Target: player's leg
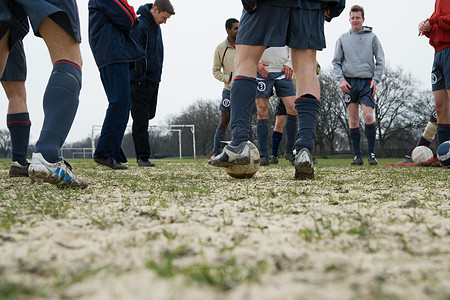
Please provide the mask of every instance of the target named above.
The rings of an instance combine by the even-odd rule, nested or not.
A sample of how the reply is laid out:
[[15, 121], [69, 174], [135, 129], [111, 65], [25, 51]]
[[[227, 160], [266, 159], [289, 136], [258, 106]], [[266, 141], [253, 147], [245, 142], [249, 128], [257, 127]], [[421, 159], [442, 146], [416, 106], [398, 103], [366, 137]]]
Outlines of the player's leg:
[[127, 160], [121, 148], [121, 145], [128, 121], [130, 108], [129, 71], [129, 63], [115, 63], [102, 68], [100, 72], [101, 79], [108, 98], [108, 106], [103, 123], [101, 132], [94, 155], [94, 160], [99, 164], [104, 165], [112, 169], [127, 169], [127, 166], [123, 165]]
[[26, 98], [25, 81], [1, 81], [2, 85], [9, 101], [8, 105], [7, 124], [10, 133], [12, 150], [12, 163], [10, 169], [10, 176], [28, 176], [28, 169], [27, 152], [28, 148], [31, 123], [26, 103]]
[[450, 89], [445, 89], [441, 90], [433, 91], [435, 100], [435, 107], [437, 115], [437, 137], [439, 145], [446, 141], [450, 140]]
[[296, 96], [287, 96], [282, 98], [283, 103], [286, 109], [286, 137], [285, 156], [292, 164], [294, 159], [293, 152], [295, 145], [297, 133], [297, 113], [295, 107], [295, 102]]
[[287, 116], [286, 108], [281, 98], [278, 98], [278, 104], [276, 109], [275, 118], [275, 123], [274, 128], [272, 132], [272, 154], [269, 158], [273, 157], [273, 163], [278, 163], [278, 153], [280, 144], [282, 139], [283, 133], [285, 127]]
[[[282, 140], [283, 133], [286, 122], [287, 116], [286, 114], [279, 114], [278, 111], [278, 107], [277, 109], [277, 113], [275, 117], [275, 123], [274, 128], [272, 132], [272, 146], [271, 155], [269, 158], [269, 163], [273, 164], [277, 164], [278, 162], [278, 157], [279, 147]], [[282, 105], [282, 102], [280, 98], [280, 102]]]
[[350, 102], [347, 107], [347, 110], [349, 122], [349, 135], [355, 157], [351, 165], [363, 165], [362, 156], [360, 145], [360, 139], [361, 137], [359, 125], [359, 103], [355, 102]]
[[[81, 67], [82, 63], [81, 54], [79, 46], [80, 38], [75, 34], [79, 28], [78, 15], [75, 2], [71, 1], [62, 2], [58, 5], [62, 7], [43, 17], [42, 13], [47, 11], [40, 7], [49, 3], [43, 1], [39, 2], [21, 1], [26, 11], [30, 16], [30, 20], [36, 34], [42, 36], [48, 48], [53, 65], [53, 69], [48, 82], [43, 101], [44, 121], [29, 170], [30, 177], [35, 181], [44, 181], [66, 187], [87, 187], [87, 183], [73, 174], [70, 165], [60, 157], [60, 149], [65, 141], [73, 122], [78, 106], [82, 80]], [[54, 8], [55, 5], [49, 7]]]
[[366, 104], [361, 103], [361, 104], [365, 126], [365, 133], [368, 145], [368, 161], [370, 165], [377, 165], [377, 161], [375, 157], [375, 153], [376, 131], [376, 125], [374, 120], [373, 107], [365, 105]]
[[66, 138], [72, 125], [78, 107], [82, 78], [81, 67], [82, 61], [78, 42], [70, 35], [50, 18], [46, 17], [41, 23], [38, 29], [48, 48], [53, 65], [53, 69], [45, 91], [43, 103], [45, 117], [40, 136], [36, 144], [36, 148], [35, 153], [41, 153], [46, 160], [51, 163], [55, 163], [61, 159], [59, 153], [60, 149]]
[[222, 94], [222, 100], [220, 106], [220, 116], [219, 123], [214, 136], [213, 154], [212, 157], [213, 158], [221, 153], [223, 148], [223, 141], [225, 140], [226, 130], [228, 127], [230, 120], [230, 90], [223, 89]]
[[437, 137], [439, 145], [444, 142], [450, 140], [450, 46], [441, 50], [435, 54], [432, 72], [432, 89], [435, 100], [435, 108], [437, 116]]
[[213, 157], [217, 156], [218, 155], [222, 152], [223, 147], [223, 143], [221, 142], [225, 141], [226, 130], [230, 121], [230, 112], [229, 110], [227, 111], [221, 111], [220, 113], [220, 117], [218, 126], [215, 133], [214, 140], [213, 153]]
[[257, 85], [256, 79], [257, 71], [257, 65], [265, 48], [264, 46], [236, 45], [236, 47], [236, 53], [235, 62], [237, 75], [234, 80], [231, 91], [231, 117], [232, 139], [231, 146], [237, 146], [243, 142], [247, 141], [248, 137], [251, 112], [254, 104]]
[[257, 114], [257, 136], [259, 149], [261, 158], [260, 165], [270, 165], [268, 160], [269, 156], [268, 149], [268, 119], [269, 102], [269, 98], [256, 98]]
[[437, 114], [435, 109], [433, 108], [430, 114], [429, 121], [417, 143], [416, 147], [419, 146], [424, 146], [429, 147], [431, 144], [437, 132]]
[[150, 167], [155, 165], [149, 161], [150, 155], [150, 147], [148, 129], [151, 108], [151, 104], [155, 99], [155, 92], [157, 92], [151, 82], [147, 81], [130, 83], [131, 106], [131, 115], [133, 120], [132, 125], [132, 135], [138, 166], [145, 167]]
[[235, 62], [237, 75], [233, 82], [231, 90], [231, 118], [230, 120], [232, 132], [232, 140], [230, 144], [225, 147], [222, 153], [209, 161], [209, 164], [220, 167], [226, 167], [232, 164], [238, 164], [242, 165], [250, 163], [250, 150], [246, 142], [249, 138], [251, 114], [254, 106], [257, 86], [256, 77], [257, 69], [257, 65], [262, 54], [265, 48], [264, 46], [256, 46], [242, 45], [238, 44], [236, 47], [236, 53]]

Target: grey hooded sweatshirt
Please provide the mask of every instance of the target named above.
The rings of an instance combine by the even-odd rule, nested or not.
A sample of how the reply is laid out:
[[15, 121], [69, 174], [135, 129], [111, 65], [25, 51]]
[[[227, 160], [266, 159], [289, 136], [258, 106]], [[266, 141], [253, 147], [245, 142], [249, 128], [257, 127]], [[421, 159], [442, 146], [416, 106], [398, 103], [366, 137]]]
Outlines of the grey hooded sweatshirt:
[[343, 77], [354, 78], [370, 78], [378, 84], [381, 80], [384, 68], [385, 60], [384, 52], [380, 43], [376, 35], [372, 31], [372, 27], [364, 26], [360, 32], [355, 32], [351, 29], [337, 40], [333, 59], [332, 63], [336, 77], [340, 82], [346, 78]]

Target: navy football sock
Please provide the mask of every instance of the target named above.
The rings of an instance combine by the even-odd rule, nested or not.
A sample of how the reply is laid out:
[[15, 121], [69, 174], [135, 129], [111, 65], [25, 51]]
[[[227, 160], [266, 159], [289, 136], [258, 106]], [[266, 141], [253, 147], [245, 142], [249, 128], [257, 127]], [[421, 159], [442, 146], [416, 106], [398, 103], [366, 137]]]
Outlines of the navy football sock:
[[288, 153], [292, 153], [294, 148], [296, 136], [297, 134], [297, 117], [298, 116], [294, 115], [287, 114], [286, 129], [286, 147], [285, 152]]
[[79, 101], [78, 97], [80, 92], [82, 79], [81, 68], [73, 62], [66, 60], [59, 60], [54, 65], [44, 96], [43, 105], [45, 118], [39, 139], [36, 144], [35, 152], [42, 154], [47, 161], [52, 163], [57, 162], [60, 158], [59, 152], [68, 134], [73, 122], [77, 109]]
[[29, 136], [31, 124], [28, 111], [23, 113], [11, 114], [7, 114], [7, 126], [10, 132], [12, 149], [12, 161], [16, 161], [23, 165], [27, 165], [27, 153], [29, 141]]
[[276, 157], [278, 157], [278, 154], [279, 146], [281, 142], [283, 133], [281, 132], [273, 131], [272, 134], [272, 155]]
[[220, 142], [225, 140], [225, 130], [219, 127], [217, 127], [214, 138], [213, 155], [215, 156], [221, 153], [223, 146], [224, 145]]
[[267, 119], [258, 119], [257, 122], [257, 132], [258, 144], [261, 156], [263, 157], [267, 157], [269, 156], [268, 149], [268, 126]]
[[349, 132], [350, 138], [352, 145], [353, 151], [355, 155], [361, 157], [360, 139], [360, 131], [359, 127], [355, 128], [350, 128]]
[[376, 137], [376, 125], [377, 124], [373, 123], [368, 125], [366, 123], [365, 128], [365, 133], [368, 144], [368, 154], [374, 153]]
[[432, 141], [430, 141], [426, 140], [423, 136], [421, 136], [416, 146], [424, 146], [428, 147], [430, 146]]
[[297, 152], [303, 148], [307, 148], [311, 152], [313, 151], [315, 139], [316, 131], [316, 122], [317, 114], [319, 110], [321, 104], [319, 100], [312, 95], [308, 94], [303, 95], [295, 100], [295, 107], [297, 112], [298, 126], [298, 134], [299, 136], [296, 142], [296, 148]]
[[438, 123], [437, 128], [437, 137], [439, 145], [446, 141], [450, 140], [450, 124], [442, 124]]
[[238, 75], [234, 79], [231, 90], [231, 118], [230, 122], [232, 131], [232, 140], [231, 145], [236, 146], [249, 139], [251, 113], [255, 102], [257, 83], [255, 78]]

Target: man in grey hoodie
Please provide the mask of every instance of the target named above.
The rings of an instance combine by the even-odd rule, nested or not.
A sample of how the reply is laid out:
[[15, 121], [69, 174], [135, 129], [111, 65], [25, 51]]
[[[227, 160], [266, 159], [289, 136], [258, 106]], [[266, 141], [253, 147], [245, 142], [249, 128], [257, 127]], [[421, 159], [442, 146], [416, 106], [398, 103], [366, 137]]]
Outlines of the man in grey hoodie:
[[384, 68], [385, 59], [383, 49], [377, 37], [372, 31], [371, 27], [363, 26], [364, 20], [364, 10], [361, 6], [355, 5], [350, 8], [350, 23], [352, 27], [348, 32], [343, 34], [337, 41], [333, 60], [332, 62], [335, 74], [340, 83], [340, 87], [344, 94], [344, 100], [346, 103], [349, 121], [350, 138], [355, 156], [351, 165], [363, 165], [360, 143], [359, 114], [359, 103], [361, 105], [363, 112], [365, 127], [365, 132], [368, 144], [368, 161], [370, 165], [377, 165], [377, 161], [374, 153], [376, 133], [376, 124], [374, 119], [373, 110], [375, 105], [374, 100], [374, 96], [376, 92], [376, 86], [381, 80]]

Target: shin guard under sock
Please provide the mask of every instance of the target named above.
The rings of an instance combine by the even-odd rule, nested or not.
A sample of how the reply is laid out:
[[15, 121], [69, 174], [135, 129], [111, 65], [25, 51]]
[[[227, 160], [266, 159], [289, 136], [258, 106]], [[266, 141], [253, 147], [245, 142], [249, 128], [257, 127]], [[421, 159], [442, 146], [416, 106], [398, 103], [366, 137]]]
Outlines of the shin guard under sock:
[[297, 117], [298, 116], [294, 115], [287, 114], [286, 127], [286, 146], [285, 153], [292, 153], [294, 149], [296, 136], [297, 134]]
[[10, 132], [12, 151], [12, 161], [16, 161], [22, 165], [27, 165], [27, 153], [29, 141], [29, 137], [31, 124], [28, 111], [23, 113], [7, 114], [7, 126]]
[[371, 153], [374, 153], [376, 137], [376, 125], [377, 124], [373, 123], [368, 125], [366, 123], [365, 128], [365, 133], [368, 144], [368, 155], [370, 156]]
[[360, 157], [362, 156], [360, 144], [360, 131], [359, 127], [355, 128], [350, 128], [349, 132], [350, 138], [352, 145], [353, 151], [355, 155]]
[[261, 156], [263, 157], [267, 157], [269, 156], [268, 149], [268, 126], [267, 119], [258, 119], [257, 122], [257, 132], [258, 144]]
[[36, 144], [36, 153], [41, 153], [47, 161], [53, 163], [59, 160], [60, 156], [59, 152], [68, 134], [73, 122], [79, 103], [79, 95], [81, 87], [82, 77], [81, 68], [76, 63], [66, 60], [59, 60], [54, 65], [44, 96], [43, 105], [45, 118], [39, 139]]
[[272, 153], [271, 153], [274, 157], [278, 157], [278, 154], [279, 146], [281, 142], [283, 133], [281, 132], [273, 131], [272, 134]]
[[224, 141], [225, 137], [225, 130], [219, 127], [217, 127], [214, 138], [213, 155], [215, 156], [221, 153], [223, 146], [224, 145], [220, 142]]
[[437, 137], [439, 145], [446, 141], [450, 140], [450, 124], [440, 124], [440, 122], [437, 126]]
[[232, 131], [232, 137], [231, 146], [236, 146], [249, 139], [251, 113], [255, 102], [257, 83], [255, 78], [238, 75], [234, 79], [231, 90], [231, 118], [230, 122]]
[[303, 95], [295, 100], [295, 107], [297, 112], [298, 128], [298, 134], [299, 136], [296, 142], [296, 150], [298, 151], [303, 148], [307, 148], [311, 152], [313, 151], [315, 139], [316, 131], [316, 120], [319, 109], [321, 104], [319, 100], [312, 95], [308, 94]]

